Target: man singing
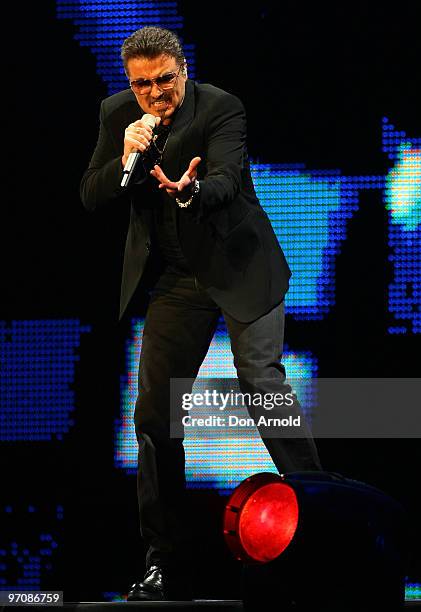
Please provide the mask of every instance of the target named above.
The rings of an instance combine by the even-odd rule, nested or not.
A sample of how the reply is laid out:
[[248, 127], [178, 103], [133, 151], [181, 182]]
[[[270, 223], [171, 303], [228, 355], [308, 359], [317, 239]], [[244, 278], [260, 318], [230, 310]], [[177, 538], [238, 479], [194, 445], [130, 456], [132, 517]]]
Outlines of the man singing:
[[[83, 204], [90, 212], [108, 204], [119, 206], [130, 201], [131, 211], [124, 259], [120, 308], [121, 319], [142, 277], [149, 280], [150, 299], [145, 320], [139, 370], [138, 395], [134, 417], [139, 450], [138, 478], [137, 482], [141, 535], [147, 547], [145, 577], [130, 588], [128, 600], [161, 600], [185, 594], [185, 564], [181, 575], [176, 568], [187, 562], [193, 546], [184, 507], [185, 482], [183, 441], [170, 436], [170, 379], [196, 377], [207, 352], [221, 313], [226, 323], [241, 391], [257, 393], [285, 393], [285, 370], [281, 363], [284, 329], [284, 299], [291, 273], [269, 220], [255, 194], [246, 150], [246, 120], [243, 105], [236, 97], [209, 84], [201, 84], [188, 79], [186, 62], [179, 39], [173, 32], [156, 27], [146, 27], [134, 32], [122, 45], [121, 55], [130, 87], [105, 99], [101, 106], [99, 139], [80, 186]], [[316, 446], [305, 423], [302, 436], [293, 438], [262, 438], [279, 472], [321, 470]], [[129, 155], [140, 152], [133, 170], [129, 172]]]

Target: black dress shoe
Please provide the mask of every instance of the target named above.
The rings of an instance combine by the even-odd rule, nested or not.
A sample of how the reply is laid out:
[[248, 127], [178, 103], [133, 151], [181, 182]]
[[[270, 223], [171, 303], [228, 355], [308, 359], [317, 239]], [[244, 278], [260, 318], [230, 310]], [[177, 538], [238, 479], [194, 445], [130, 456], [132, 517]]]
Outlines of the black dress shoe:
[[128, 592], [127, 601], [159, 601], [166, 600], [166, 595], [164, 585], [163, 571], [160, 567], [153, 565], [146, 572], [143, 581], [134, 583]]

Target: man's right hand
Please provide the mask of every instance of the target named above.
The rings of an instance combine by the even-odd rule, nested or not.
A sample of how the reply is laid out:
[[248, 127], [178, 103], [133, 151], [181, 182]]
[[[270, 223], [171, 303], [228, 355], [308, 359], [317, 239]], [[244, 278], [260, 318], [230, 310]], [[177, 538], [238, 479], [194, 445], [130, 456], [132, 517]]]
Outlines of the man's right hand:
[[[123, 167], [126, 165], [129, 154], [134, 151], [138, 151], [143, 152], [148, 147], [152, 137], [152, 129], [140, 119], [129, 125], [125, 130], [124, 147], [124, 152], [122, 158], [122, 163]], [[160, 124], [160, 117], [156, 117], [156, 125]]]

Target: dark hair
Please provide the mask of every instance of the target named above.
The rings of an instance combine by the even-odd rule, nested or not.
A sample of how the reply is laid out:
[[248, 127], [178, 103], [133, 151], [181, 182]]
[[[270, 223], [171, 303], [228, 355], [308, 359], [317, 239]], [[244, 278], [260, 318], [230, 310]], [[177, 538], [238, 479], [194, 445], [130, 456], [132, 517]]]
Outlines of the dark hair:
[[128, 60], [133, 58], [144, 57], [152, 59], [162, 54], [174, 57], [179, 65], [185, 63], [185, 58], [181, 43], [176, 34], [169, 30], [152, 26], [148, 26], [137, 30], [127, 38], [125, 40], [121, 48], [121, 56], [126, 74]]

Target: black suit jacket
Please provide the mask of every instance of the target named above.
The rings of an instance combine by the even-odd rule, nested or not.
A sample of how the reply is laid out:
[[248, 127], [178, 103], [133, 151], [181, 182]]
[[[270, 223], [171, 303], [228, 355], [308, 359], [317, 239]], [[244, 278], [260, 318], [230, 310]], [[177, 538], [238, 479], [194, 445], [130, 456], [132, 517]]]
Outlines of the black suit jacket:
[[[185, 171], [193, 157], [200, 156], [202, 160], [198, 168], [200, 192], [189, 207], [179, 211], [179, 237], [181, 248], [195, 276], [219, 306], [240, 322], [250, 322], [267, 312], [284, 299], [291, 273], [268, 218], [257, 199], [252, 182], [246, 148], [246, 122], [244, 108], [238, 98], [209, 84], [200, 84], [188, 79], [184, 100], [175, 117], [161, 164], [164, 172], [172, 180], [178, 180]], [[144, 114], [130, 89], [108, 97], [101, 104], [99, 138], [88, 168], [81, 181], [81, 198], [85, 207], [92, 211], [108, 203], [127, 200], [132, 204], [124, 258], [120, 304], [120, 320], [144, 272], [151, 248], [153, 215], [153, 207], [162, 205], [169, 196], [158, 189], [158, 182], [142, 170], [128, 188], [120, 188], [123, 172], [121, 160], [125, 128]]]

